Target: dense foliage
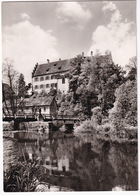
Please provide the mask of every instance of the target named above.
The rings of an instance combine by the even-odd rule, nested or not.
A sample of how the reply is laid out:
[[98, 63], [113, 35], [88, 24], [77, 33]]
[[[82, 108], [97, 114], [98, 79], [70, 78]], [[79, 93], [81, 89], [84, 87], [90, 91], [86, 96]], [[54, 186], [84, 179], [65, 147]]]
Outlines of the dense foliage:
[[99, 55], [93, 57], [87, 57], [79, 56], [71, 61], [71, 70], [69, 74], [69, 83], [70, 89], [68, 94], [59, 94], [59, 113], [66, 115], [70, 115], [79, 116], [80, 119], [86, 119], [85, 123], [82, 123], [81, 126], [76, 129], [76, 132], [85, 131], [86, 129], [90, 129], [90, 131], [96, 131], [100, 134], [109, 136], [113, 136], [113, 139], [118, 137], [126, 137], [131, 139], [137, 137], [137, 82], [136, 77], [137, 73], [136, 62], [136, 57], [131, 58], [128, 66], [127, 67], [127, 73], [119, 66], [114, 64], [111, 58], [111, 54], [107, 54], [103, 56]]
[[112, 62], [111, 54], [102, 56], [101, 55], [93, 57], [84, 57], [79, 55], [70, 62], [71, 69], [68, 76], [69, 76], [69, 93], [65, 95], [61, 99], [59, 112], [63, 113], [67, 112], [68, 113], [73, 113], [73, 115], [82, 116], [88, 117], [88, 118], [92, 116], [92, 108], [99, 106], [102, 108], [102, 112], [105, 116], [106, 115], [108, 114], [108, 110], [112, 108], [115, 101], [115, 92], [116, 88], [120, 86], [124, 81], [124, 72], [121, 67], [120, 67]]
[[137, 82], [136, 77], [137, 73], [136, 62], [136, 58], [134, 57], [130, 59], [129, 70], [129, 71], [125, 79], [125, 82], [119, 87], [117, 89], [115, 93], [116, 99], [114, 106], [110, 111], [109, 117], [112, 124], [116, 130], [116, 132], [118, 135], [122, 134], [122, 132], [128, 137], [133, 137], [133, 138], [137, 136]]
[[18, 81], [18, 96], [19, 98], [24, 97], [27, 95], [27, 91], [28, 87], [27, 89], [26, 84], [24, 79], [24, 75], [22, 74], [20, 74]]
[[5, 100], [9, 100], [12, 93], [14, 96], [14, 91], [11, 91], [11, 89], [9, 85], [5, 83], [2, 83], [2, 93], [3, 103]]
[[114, 113], [116, 117], [118, 117], [126, 123], [133, 126], [137, 126], [137, 96], [136, 91], [137, 93], [137, 88], [136, 81], [127, 81], [127, 82], [120, 86], [116, 92], [116, 101], [115, 105], [114, 110], [116, 109], [115, 113]]

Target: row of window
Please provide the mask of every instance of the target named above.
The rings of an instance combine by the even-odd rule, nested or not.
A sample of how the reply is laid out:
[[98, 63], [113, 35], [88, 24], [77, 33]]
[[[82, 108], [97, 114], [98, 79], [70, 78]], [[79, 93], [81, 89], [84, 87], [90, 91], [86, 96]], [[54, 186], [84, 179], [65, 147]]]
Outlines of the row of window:
[[[57, 76], [53, 75], [52, 74], [51, 79], [56, 79], [56, 77]], [[62, 78], [62, 84], [66, 83], [65, 82], [65, 78]], [[44, 77], [42, 77], [41, 76], [40, 81], [44, 81]], [[38, 77], [37, 78], [36, 76], [35, 81], [38, 81]], [[48, 75], [46, 78], [48, 77], [48, 79], [45, 80], [49, 80], [49, 77]], [[42, 78], [42, 79], [41, 80], [41, 78]]]
[[[26, 107], [26, 110], [32, 110], [32, 112], [38, 112], [41, 108], [32, 108]], [[44, 112], [45, 111], [50, 108], [48, 107], [50, 106], [46, 106], [42, 107], [43, 110], [44, 108]]]
[[41, 84], [40, 86], [36, 85], [35, 84], [35, 89], [40, 89], [38, 88], [42, 89], [46, 87], [47, 88], [53, 87], [57, 87], [57, 83], [50, 83], [52, 84], [47, 84], [45, 85]]
[[50, 77], [49, 75], [44, 77], [43, 76], [39, 78], [40, 77], [37, 77], [33, 80], [36, 81], [42, 81], [52, 79], [57, 79], [57, 75], [53, 75]]
[[[33, 80], [36, 81], [42, 81], [52, 79], [57, 79], [57, 75], [53, 75], [50, 77], [49, 75], [44, 77], [43, 76], [39, 78], [40, 77], [37, 77]], [[63, 77], [62, 79], [62, 83], [65, 83], [65, 78]]]

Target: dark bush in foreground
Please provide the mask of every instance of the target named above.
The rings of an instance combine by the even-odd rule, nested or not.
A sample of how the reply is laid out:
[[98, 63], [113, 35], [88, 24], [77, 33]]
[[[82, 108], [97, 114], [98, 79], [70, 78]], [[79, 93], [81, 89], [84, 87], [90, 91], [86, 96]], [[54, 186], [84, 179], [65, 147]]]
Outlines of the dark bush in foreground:
[[41, 170], [37, 164], [34, 164], [30, 162], [29, 163], [25, 162], [19, 162], [19, 163], [15, 165], [11, 165], [11, 167], [5, 172], [4, 173], [4, 191], [7, 192], [28, 192], [35, 191], [36, 185], [36, 181], [40, 179], [41, 171]]

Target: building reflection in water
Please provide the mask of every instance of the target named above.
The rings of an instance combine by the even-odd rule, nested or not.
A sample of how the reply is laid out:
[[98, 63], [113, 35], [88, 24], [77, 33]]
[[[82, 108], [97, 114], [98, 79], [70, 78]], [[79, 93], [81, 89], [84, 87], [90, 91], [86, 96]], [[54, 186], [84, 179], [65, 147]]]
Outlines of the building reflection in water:
[[50, 175], [56, 170], [64, 172], [69, 171], [69, 159], [65, 156], [60, 159], [51, 158], [49, 155], [46, 159], [45, 157], [45, 159], [42, 166], [49, 170], [50, 170]]
[[75, 191], [105, 191], [122, 189], [122, 185], [124, 190], [137, 190], [138, 186], [137, 167], [137, 145], [133, 144], [114, 144], [107, 142], [103, 143], [96, 140], [90, 134], [89, 136], [83, 135], [83, 137], [68, 138], [53, 138], [44, 142], [43, 142], [38, 145], [34, 142], [20, 143], [17, 142], [17, 147], [15, 156], [21, 161], [25, 159], [33, 162], [36, 161], [43, 169], [42, 175], [44, 175], [44, 181], [52, 185], [66, 187]]

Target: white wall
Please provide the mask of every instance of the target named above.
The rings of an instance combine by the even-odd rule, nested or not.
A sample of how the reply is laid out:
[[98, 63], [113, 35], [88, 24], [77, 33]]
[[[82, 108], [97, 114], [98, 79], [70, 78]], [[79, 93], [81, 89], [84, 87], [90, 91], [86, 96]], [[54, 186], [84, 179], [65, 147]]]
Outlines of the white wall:
[[69, 171], [69, 160], [65, 155], [64, 157], [58, 160], [58, 170], [61, 171], [63, 170], [63, 166], [64, 166], [66, 171]]
[[44, 110], [44, 105], [41, 109], [41, 114], [50, 114], [50, 106], [46, 106], [46, 110]]
[[[50, 114], [50, 106], [44, 106], [40, 107], [41, 109], [41, 114]], [[24, 109], [25, 113], [32, 113], [32, 108], [27, 108], [29, 109], [26, 108]], [[38, 109], [36, 113], [39, 114], [39, 110]], [[44, 107], [46, 107], [46, 110], [44, 110]]]
[[[32, 81], [33, 85], [33, 91], [35, 91], [39, 93], [43, 90], [46, 90], [44, 91], [49, 92], [51, 87], [52, 82], [53, 83], [57, 83], [57, 89], [61, 91], [62, 92], [67, 93], [68, 89], [69, 89], [69, 85], [68, 80], [69, 79], [65, 78], [65, 83], [62, 83], [62, 79], [52, 79], [41, 81], [40, 82], [40, 77], [41, 77], [43, 76], [38, 76], [39, 80], [38, 78], [38, 81], [35, 81], [35, 78], [33, 78], [33, 83]], [[44, 85], [44, 88], [40, 88], [41, 83], [42, 84]], [[46, 88], [46, 84], [48, 84], [51, 86], [48, 88]], [[35, 89], [35, 86], [38, 85], [38, 89]], [[51, 79], [51, 75], [49, 75], [50, 77]], [[45, 75], [44, 78], [46, 77]]]
[[[49, 92], [51, 87], [52, 82], [53, 83], [57, 83], [57, 79], [52, 79], [41, 81], [40, 82], [40, 77], [41, 77], [43, 76], [38, 76], [39, 80], [37, 81], [36, 82], [34, 77], [33, 80], [33, 90], [38, 92], [39, 94], [42, 90], [46, 90], [44, 91]], [[46, 84], [49, 84], [51, 86], [48, 88], [46, 88]], [[41, 83], [42, 84], [44, 85], [44, 88], [40, 88]], [[35, 86], [38, 85], [38, 89], [35, 89]], [[51, 78], [51, 75], [50, 76]], [[45, 76], [44, 77], [45, 79]]]
[[58, 79], [58, 90], [60, 90], [62, 92], [67, 93], [69, 89], [69, 85], [68, 80], [69, 79], [65, 78], [65, 83], [62, 83], [62, 79]]

